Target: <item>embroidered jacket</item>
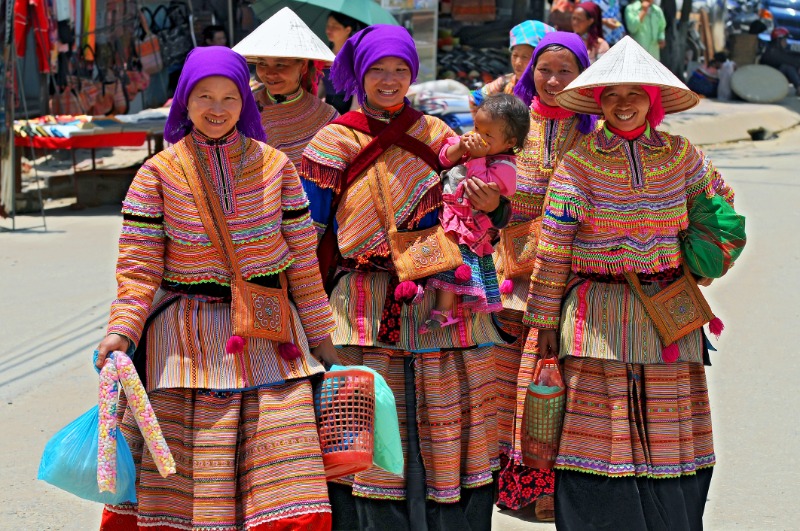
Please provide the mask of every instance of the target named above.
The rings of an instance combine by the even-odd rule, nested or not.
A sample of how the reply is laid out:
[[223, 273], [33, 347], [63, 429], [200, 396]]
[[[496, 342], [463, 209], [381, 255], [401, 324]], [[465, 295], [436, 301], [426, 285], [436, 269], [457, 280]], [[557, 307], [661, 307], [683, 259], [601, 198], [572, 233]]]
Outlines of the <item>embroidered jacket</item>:
[[199, 158], [192, 167], [180, 163], [175, 147], [168, 148], [146, 162], [138, 172], [123, 203], [124, 217], [117, 268], [118, 294], [112, 305], [108, 332], [122, 334], [138, 345], [156, 291], [163, 282], [169, 285], [207, 284], [227, 286], [232, 274], [206, 234], [184, 172], [205, 167], [203, 178], [210, 178], [221, 202], [243, 275], [245, 280], [286, 271], [290, 291], [310, 345], [315, 346], [333, 330], [332, 314], [322, 286], [315, 250], [316, 238], [308, 208], [308, 201], [294, 167], [284, 154], [260, 142], [245, 138], [235, 130], [226, 137], [213, 141], [194, 131], [180, 142], [192, 143]]
[[687, 209], [698, 194], [720, 194], [733, 202], [733, 194], [707, 158], [684, 138], [649, 129], [635, 140], [627, 141], [603, 128], [590, 135], [566, 156], [551, 180], [524, 322], [536, 328], [558, 328], [561, 302], [570, 272], [621, 276], [626, 269], [642, 273], [656, 273], [681, 266], [679, 232], [688, 226]]

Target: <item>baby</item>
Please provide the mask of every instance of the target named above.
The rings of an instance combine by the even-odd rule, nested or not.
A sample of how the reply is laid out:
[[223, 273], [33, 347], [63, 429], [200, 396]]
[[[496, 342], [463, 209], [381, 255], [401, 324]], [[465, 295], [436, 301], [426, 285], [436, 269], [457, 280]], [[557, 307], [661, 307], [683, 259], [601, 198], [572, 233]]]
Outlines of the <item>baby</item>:
[[435, 275], [430, 278], [427, 285], [437, 290], [435, 308], [418, 330], [421, 334], [457, 323], [461, 320], [451, 314], [456, 295], [463, 295], [463, 304], [474, 311], [488, 313], [501, 309], [500, 298], [496, 272], [492, 256], [492, 222], [486, 214], [473, 209], [465, 192], [465, 179], [476, 178], [486, 183], [496, 183], [502, 196], [514, 195], [516, 188], [515, 152], [522, 148], [530, 126], [529, 110], [517, 97], [507, 94], [498, 94], [486, 98], [476, 110], [473, 131], [450, 139], [439, 154], [443, 165], [462, 163], [443, 173], [443, 208], [440, 221], [445, 231], [457, 239], [464, 264], [455, 270]]

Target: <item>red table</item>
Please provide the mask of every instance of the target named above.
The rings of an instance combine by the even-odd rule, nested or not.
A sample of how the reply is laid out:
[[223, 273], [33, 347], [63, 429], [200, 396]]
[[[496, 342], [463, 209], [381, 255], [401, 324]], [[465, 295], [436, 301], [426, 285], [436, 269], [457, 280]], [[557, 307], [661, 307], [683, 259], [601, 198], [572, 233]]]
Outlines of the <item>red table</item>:
[[120, 132], [118, 133], [106, 133], [79, 135], [67, 138], [47, 137], [15, 137], [15, 147], [31, 147], [42, 149], [90, 149], [114, 147], [139, 147], [147, 141], [147, 132]]
[[[97, 170], [95, 156], [95, 150], [99, 148], [128, 147], [138, 147], [145, 143], [148, 143], [148, 154], [152, 156], [154, 152], [151, 148], [150, 138], [155, 139], [155, 153], [163, 148], [163, 137], [149, 134], [143, 131], [129, 132], [101, 133], [78, 135], [67, 138], [49, 137], [27, 137], [15, 136], [15, 174], [17, 190], [21, 190], [21, 159], [23, 151], [30, 156], [29, 148], [48, 150], [59, 150], [64, 149], [72, 151], [72, 161], [76, 194], [79, 195], [77, 179], [78, 175], [87, 175], [94, 174]], [[75, 170], [76, 163], [74, 149], [91, 149], [92, 165], [90, 170], [79, 171]], [[131, 173], [127, 170], [103, 170], [103, 173]]]

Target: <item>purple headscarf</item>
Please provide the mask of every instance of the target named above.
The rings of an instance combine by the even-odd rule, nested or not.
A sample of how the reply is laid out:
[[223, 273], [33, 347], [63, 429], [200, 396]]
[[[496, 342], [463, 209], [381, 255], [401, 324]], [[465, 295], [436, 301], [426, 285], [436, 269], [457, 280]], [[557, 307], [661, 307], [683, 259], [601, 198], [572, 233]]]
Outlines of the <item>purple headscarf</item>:
[[[554, 45], [559, 45], [571, 51], [577, 59], [581, 71], [589, 67], [590, 63], [586, 47], [581, 37], [576, 34], [570, 32], [556, 31], [545, 35], [536, 47], [531, 60], [514, 88], [514, 94], [529, 106], [537, 94], [533, 77], [533, 70], [540, 55], [548, 48]], [[584, 134], [589, 134], [594, 130], [597, 118], [593, 115], [577, 114], [579, 131]]]
[[364, 77], [370, 66], [382, 58], [391, 56], [400, 58], [407, 63], [411, 71], [411, 82], [415, 82], [419, 68], [419, 60], [414, 41], [408, 31], [402, 26], [376, 24], [363, 29], [348, 39], [338, 54], [331, 68], [331, 80], [337, 92], [344, 92], [347, 99], [356, 94], [359, 104], [363, 105], [366, 97], [363, 84]]
[[228, 78], [237, 86], [242, 100], [242, 108], [239, 120], [235, 126], [246, 137], [265, 142], [267, 137], [262, 126], [259, 111], [249, 86], [250, 75], [245, 58], [227, 47], [217, 46], [195, 48], [188, 54], [180, 76], [164, 131], [164, 139], [174, 144], [190, 133], [193, 125], [189, 118], [187, 106], [189, 95], [198, 82], [206, 77], [221, 76]]

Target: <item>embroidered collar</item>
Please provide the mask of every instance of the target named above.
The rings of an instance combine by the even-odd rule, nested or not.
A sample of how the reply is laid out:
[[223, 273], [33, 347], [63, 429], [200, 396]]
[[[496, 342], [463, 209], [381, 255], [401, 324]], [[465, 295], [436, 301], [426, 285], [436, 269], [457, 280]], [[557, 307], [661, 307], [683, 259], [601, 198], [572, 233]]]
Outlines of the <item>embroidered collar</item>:
[[[601, 151], [612, 151], [628, 141], [622, 137], [611, 132], [605, 123], [601, 130], [597, 131], [594, 137], [594, 143], [597, 149]], [[646, 148], [653, 149], [664, 149], [669, 147], [669, 143], [666, 137], [658, 131], [651, 128], [648, 124], [643, 134], [632, 141]]]
[[270, 102], [274, 104], [291, 103], [298, 100], [302, 97], [304, 92], [302, 87], [298, 87], [296, 91], [290, 94], [282, 95], [274, 95], [270, 94], [269, 90], [265, 87], [265, 93]]
[[194, 126], [191, 133], [193, 139], [198, 145], [211, 146], [216, 146], [229, 147], [240, 142], [241, 135], [237, 128], [234, 127], [230, 132], [217, 139], [212, 139], [201, 132]]
[[639, 127], [629, 131], [620, 130], [606, 122], [605, 127], [612, 133], [622, 137], [627, 140], [635, 140], [645, 132], [647, 128], [647, 124], [646, 122]]
[[370, 105], [368, 101], [365, 101], [362, 110], [368, 117], [385, 122], [387, 123], [401, 114], [406, 104], [407, 100], [404, 100], [404, 103], [399, 106], [399, 108], [387, 109], [378, 109]]

